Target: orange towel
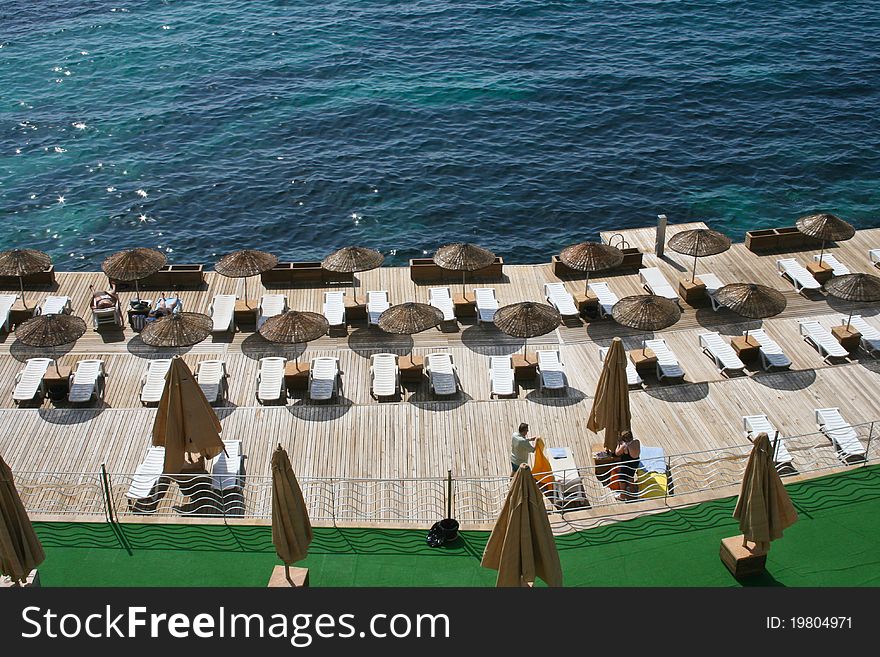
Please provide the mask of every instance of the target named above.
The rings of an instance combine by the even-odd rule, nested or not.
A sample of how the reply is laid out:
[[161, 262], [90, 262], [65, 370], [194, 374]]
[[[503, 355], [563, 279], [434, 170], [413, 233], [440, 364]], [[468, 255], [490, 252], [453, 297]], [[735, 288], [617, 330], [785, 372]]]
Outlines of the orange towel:
[[544, 451], [544, 444], [543, 439], [538, 438], [535, 443], [535, 447], [534, 466], [532, 470], [535, 480], [539, 488], [545, 495], [549, 495], [553, 489], [555, 481], [552, 472], [552, 467]]

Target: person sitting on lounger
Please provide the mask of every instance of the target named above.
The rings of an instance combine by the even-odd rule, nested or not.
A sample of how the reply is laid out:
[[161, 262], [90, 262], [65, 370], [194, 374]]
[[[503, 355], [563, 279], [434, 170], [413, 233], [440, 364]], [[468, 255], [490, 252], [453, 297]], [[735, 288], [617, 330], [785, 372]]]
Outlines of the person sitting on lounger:
[[636, 472], [640, 457], [640, 441], [634, 438], [630, 431], [621, 432], [615, 454], [618, 458], [618, 472], [623, 487], [623, 491], [618, 499], [622, 501], [637, 499], [638, 491], [638, 486], [636, 482]]
[[154, 307], [150, 312], [150, 317], [157, 319], [172, 314], [177, 308], [180, 301], [176, 298], [167, 299], [163, 294], [157, 301]]
[[118, 302], [118, 297], [115, 291], [115, 286], [111, 285], [111, 290], [95, 291], [93, 284], [88, 287], [92, 293], [91, 307], [94, 309], [101, 309], [114, 308]]

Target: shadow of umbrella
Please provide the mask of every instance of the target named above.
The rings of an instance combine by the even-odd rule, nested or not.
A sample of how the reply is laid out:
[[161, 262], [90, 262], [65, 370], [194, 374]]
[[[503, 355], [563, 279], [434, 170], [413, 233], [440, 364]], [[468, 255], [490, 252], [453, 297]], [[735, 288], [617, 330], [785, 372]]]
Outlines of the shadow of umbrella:
[[355, 353], [363, 358], [367, 358], [376, 353], [395, 353], [399, 355], [408, 355], [412, 350], [414, 342], [410, 335], [388, 333], [376, 328], [359, 328], [351, 333], [348, 338], [348, 346]]
[[340, 397], [337, 403], [330, 404], [319, 402], [313, 402], [306, 399], [300, 400], [295, 403], [286, 406], [287, 411], [301, 420], [315, 422], [323, 422], [336, 420], [342, 417], [351, 410], [354, 405], [352, 401], [344, 397]]
[[464, 329], [461, 333], [462, 344], [475, 353], [482, 355], [511, 355], [522, 350], [526, 339], [508, 336], [493, 326], [475, 326]]
[[786, 372], [756, 374], [751, 377], [754, 382], [769, 388], [776, 390], [794, 391], [806, 389], [816, 380], [816, 371], [812, 369], [805, 370], [790, 370]]
[[306, 348], [306, 344], [287, 345], [278, 343], [274, 343], [266, 339], [258, 333], [253, 333], [243, 340], [241, 344], [241, 350], [244, 355], [250, 359], [255, 360], [269, 356], [283, 356], [289, 360], [294, 360], [302, 356]]
[[742, 336], [743, 331], [757, 329], [762, 326], [762, 320], [758, 319], [750, 320], [728, 310], [723, 309], [717, 312], [713, 311], [709, 308], [698, 308], [695, 313], [695, 320], [704, 328], [730, 337]]
[[583, 401], [587, 398], [586, 394], [580, 390], [569, 386], [563, 394], [559, 392], [551, 391], [545, 391], [536, 389], [526, 395], [525, 399], [531, 402], [547, 406], [554, 406], [558, 407], [575, 405]]
[[137, 357], [146, 359], [163, 358], [171, 358], [176, 355], [180, 355], [191, 351], [192, 347], [155, 347], [145, 344], [140, 335], [136, 335], [127, 343], [126, 347], [128, 352]]
[[84, 424], [92, 421], [109, 406], [105, 402], [101, 401], [96, 405], [81, 407], [76, 407], [72, 405], [66, 407], [60, 406], [38, 409], [38, 414], [41, 420], [51, 424], [60, 425], [71, 425]]
[[417, 391], [412, 394], [408, 400], [409, 403], [423, 410], [435, 412], [442, 412], [455, 409], [460, 407], [473, 399], [470, 395], [460, 389], [454, 396], [444, 397], [435, 396], [430, 390], [430, 386], [426, 380], [422, 386]]
[[15, 340], [10, 344], [9, 351], [10, 355], [20, 362], [25, 362], [30, 358], [43, 358], [47, 357], [59, 360], [65, 355], [69, 354], [74, 347], [74, 343], [72, 343], [55, 347], [47, 353], [47, 348], [31, 347], [24, 344], [19, 340]]
[[665, 385], [661, 384], [654, 386], [649, 386], [645, 388], [644, 392], [654, 398], [662, 401], [674, 403], [683, 403], [694, 402], [707, 398], [709, 391], [709, 384], [706, 382], [698, 383], [687, 383], [672, 385]]

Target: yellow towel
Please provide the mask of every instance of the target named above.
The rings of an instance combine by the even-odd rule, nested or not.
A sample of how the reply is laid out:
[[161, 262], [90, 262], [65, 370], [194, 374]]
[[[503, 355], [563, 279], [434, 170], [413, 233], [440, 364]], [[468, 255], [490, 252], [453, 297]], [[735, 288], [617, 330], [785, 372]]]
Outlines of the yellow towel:
[[636, 483], [638, 484], [639, 496], [640, 499], [659, 497], [665, 497], [667, 490], [667, 475], [656, 472], [647, 472], [642, 468], [638, 468], [636, 475]]
[[544, 451], [544, 443], [542, 438], [537, 438], [535, 444], [534, 466], [532, 470], [536, 483], [541, 491], [546, 495], [549, 495], [553, 489], [555, 481], [552, 472], [552, 467]]

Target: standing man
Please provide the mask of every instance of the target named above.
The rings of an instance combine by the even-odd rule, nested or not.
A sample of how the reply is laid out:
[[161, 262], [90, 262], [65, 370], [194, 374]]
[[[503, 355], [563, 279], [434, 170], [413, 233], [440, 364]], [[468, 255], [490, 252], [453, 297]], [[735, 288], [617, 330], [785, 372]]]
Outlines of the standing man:
[[528, 438], [529, 425], [525, 423], [521, 423], [517, 432], [513, 434], [512, 438], [511, 457], [510, 455], [512, 469], [511, 476], [515, 475], [521, 464], [528, 462], [529, 454], [535, 452], [534, 442], [539, 436]]

